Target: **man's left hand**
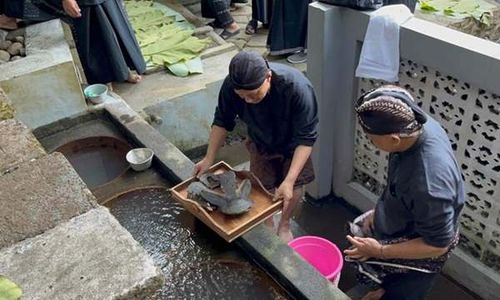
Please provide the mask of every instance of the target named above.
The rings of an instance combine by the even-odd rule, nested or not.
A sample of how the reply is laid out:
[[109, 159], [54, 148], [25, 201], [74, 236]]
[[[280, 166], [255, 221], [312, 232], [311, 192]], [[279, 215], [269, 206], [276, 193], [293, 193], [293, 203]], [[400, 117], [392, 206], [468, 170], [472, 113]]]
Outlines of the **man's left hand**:
[[283, 181], [279, 187], [275, 192], [274, 198], [273, 201], [279, 200], [283, 200], [283, 210], [287, 210], [289, 203], [293, 196], [293, 192], [294, 184], [285, 180], [286, 181]]
[[348, 256], [353, 259], [364, 261], [372, 257], [380, 257], [382, 245], [376, 240], [372, 238], [351, 237], [348, 234], [347, 239], [353, 245], [348, 249], [343, 252]]

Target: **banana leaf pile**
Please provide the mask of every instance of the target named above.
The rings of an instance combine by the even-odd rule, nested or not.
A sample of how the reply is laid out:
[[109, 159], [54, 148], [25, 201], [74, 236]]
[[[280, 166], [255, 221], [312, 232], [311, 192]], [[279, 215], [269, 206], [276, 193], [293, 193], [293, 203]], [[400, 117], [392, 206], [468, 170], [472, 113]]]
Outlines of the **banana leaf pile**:
[[210, 39], [201, 39], [192, 35], [194, 28], [184, 17], [175, 11], [167, 7], [149, 0], [144, 1], [136, 0], [127, 0], [124, 1], [128, 16], [137, 38], [142, 53], [149, 67], [166, 66], [174, 75], [183, 77], [190, 74], [203, 72], [202, 63], [199, 55], [210, 43]]

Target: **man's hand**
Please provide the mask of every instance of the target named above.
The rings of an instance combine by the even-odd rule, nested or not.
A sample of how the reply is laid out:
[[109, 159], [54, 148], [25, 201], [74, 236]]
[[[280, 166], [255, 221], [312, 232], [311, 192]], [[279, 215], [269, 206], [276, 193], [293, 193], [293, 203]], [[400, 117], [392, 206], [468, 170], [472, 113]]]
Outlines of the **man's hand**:
[[213, 164], [213, 160], [211, 160], [206, 157], [204, 157], [201, 161], [196, 164], [193, 171], [193, 176], [195, 176], [196, 177], [201, 175], [207, 171]]
[[273, 201], [279, 200], [283, 200], [283, 210], [287, 210], [289, 204], [291, 199], [292, 199], [293, 195], [294, 184], [293, 183], [286, 180], [281, 183], [281, 184], [275, 192], [274, 196]]
[[81, 10], [76, 1], [77, 0], [63, 0], [62, 3], [64, 11], [70, 16], [74, 18], [82, 17], [81, 16]]
[[352, 245], [349, 249], [343, 251], [348, 256], [353, 259], [364, 261], [372, 257], [378, 257], [383, 258], [382, 255], [383, 254], [382, 249], [383, 246], [376, 240], [372, 238], [368, 238], [352, 237], [348, 235], [347, 238]]

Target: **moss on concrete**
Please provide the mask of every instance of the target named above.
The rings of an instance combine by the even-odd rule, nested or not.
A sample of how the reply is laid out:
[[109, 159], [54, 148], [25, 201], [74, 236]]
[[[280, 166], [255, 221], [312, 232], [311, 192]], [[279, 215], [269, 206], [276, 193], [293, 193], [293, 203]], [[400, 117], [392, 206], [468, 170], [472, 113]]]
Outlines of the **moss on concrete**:
[[14, 118], [15, 109], [8, 103], [4, 102], [0, 102], [0, 121]]

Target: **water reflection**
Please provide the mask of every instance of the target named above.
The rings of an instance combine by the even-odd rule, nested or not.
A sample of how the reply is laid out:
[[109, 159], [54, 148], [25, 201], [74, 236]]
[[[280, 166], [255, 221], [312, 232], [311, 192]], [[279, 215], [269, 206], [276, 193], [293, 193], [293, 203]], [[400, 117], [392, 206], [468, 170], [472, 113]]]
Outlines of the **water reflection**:
[[250, 264], [232, 245], [227, 243], [216, 235], [170, 198], [168, 192], [163, 189], [149, 189], [127, 193], [105, 204], [119, 221], [146, 250], [165, 274], [165, 285], [152, 299], [286, 299], [284, 292], [259, 269]]
[[111, 137], [91, 137], [73, 141], [58, 148], [54, 151], [60, 152], [65, 156], [82, 179], [87, 185], [91, 189], [106, 183], [116, 178], [128, 169], [128, 164], [125, 158], [126, 153], [132, 148], [127, 143], [118, 139]]

